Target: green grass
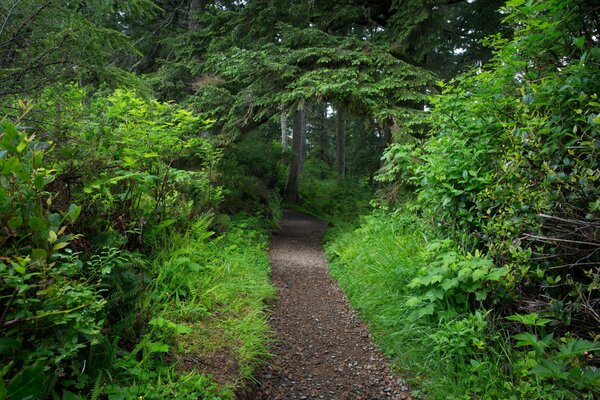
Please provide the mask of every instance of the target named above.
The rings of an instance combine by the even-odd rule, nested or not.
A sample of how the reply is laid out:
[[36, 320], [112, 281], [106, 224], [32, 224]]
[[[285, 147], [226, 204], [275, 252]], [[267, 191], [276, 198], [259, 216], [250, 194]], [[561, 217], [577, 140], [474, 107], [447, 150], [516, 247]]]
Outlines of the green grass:
[[406, 285], [423, 265], [422, 248], [425, 242], [423, 233], [414, 222], [413, 218], [397, 214], [387, 216], [379, 215], [363, 217], [360, 228], [349, 230], [348, 225], [332, 228], [326, 235], [326, 252], [330, 261], [330, 270], [354, 308], [358, 310], [366, 321], [379, 347], [394, 361], [396, 368], [404, 374], [409, 373], [413, 382], [419, 382], [423, 379], [417, 371], [426, 370], [427, 352], [423, 346], [422, 339], [428, 328], [418, 324], [407, 322], [409, 313], [405, 303], [410, 294], [406, 290]]
[[[359, 311], [367, 323], [377, 345], [390, 359], [396, 370], [412, 384], [414, 398], [422, 399], [573, 399], [582, 397], [558, 381], [537, 379], [531, 369], [537, 362], [532, 352], [513, 348], [513, 342], [492, 310], [476, 309], [458, 312], [449, 306], [425, 318], [415, 319], [410, 317], [414, 309], [407, 303], [412, 296], [425, 294], [408, 285], [415, 276], [427, 273], [432, 256], [425, 247], [433, 238], [428, 237], [419, 218], [407, 209], [399, 209], [392, 213], [378, 210], [368, 216], [362, 217], [358, 229], [347, 224], [330, 229], [326, 235], [326, 250], [330, 263], [331, 272], [355, 309]], [[586, 396], [594, 398], [590, 388]]]
[[230, 399], [252, 379], [256, 366], [268, 356], [266, 345], [269, 337], [266, 308], [268, 302], [275, 297], [275, 290], [270, 282], [267, 250], [268, 238], [260, 220], [247, 216], [232, 218], [231, 226], [222, 236], [214, 237], [208, 229], [209, 221], [200, 219], [186, 236], [176, 235], [170, 238], [166, 247], [154, 260], [153, 267], [155, 278], [148, 288], [149, 294], [145, 299], [142, 311], [149, 320], [147, 332], [137, 347], [128, 355], [118, 361], [125, 372], [122, 377], [129, 385], [108, 387], [111, 398], [127, 398], [162, 399], [166, 398], [185, 399]]

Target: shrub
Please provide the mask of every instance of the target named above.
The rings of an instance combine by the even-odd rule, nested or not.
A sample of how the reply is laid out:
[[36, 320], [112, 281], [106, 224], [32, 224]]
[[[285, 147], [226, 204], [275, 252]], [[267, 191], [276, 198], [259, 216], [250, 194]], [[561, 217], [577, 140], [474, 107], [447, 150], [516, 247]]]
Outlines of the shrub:
[[0, 358], [4, 366], [0, 374], [0, 391], [12, 399], [24, 399], [36, 397], [43, 392], [45, 379], [56, 382], [56, 376], [82, 370], [76, 357], [80, 352], [98, 341], [103, 322], [100, 318], [105, 302], [95, 281], [91, 280], [82, 273], [83, 264], [68, 245], [77, 236], [68, 230], [78, 217], [81, 208], [73, 204], [65, 210], [53, 210], [54, 194], [47, 191], [47, 186], [57, 177], [57, 172], [47, 164], [45, 157], [52, 147], [52, 143], [35, 141], [33, 137], [20, 132], [11, 123], [4, 121], [0, 126], [0, 239], [3, 252], [0, 261], [0, 296], [2, 300], [0, 311], [0, 328], [2, 335], [0, 342]]

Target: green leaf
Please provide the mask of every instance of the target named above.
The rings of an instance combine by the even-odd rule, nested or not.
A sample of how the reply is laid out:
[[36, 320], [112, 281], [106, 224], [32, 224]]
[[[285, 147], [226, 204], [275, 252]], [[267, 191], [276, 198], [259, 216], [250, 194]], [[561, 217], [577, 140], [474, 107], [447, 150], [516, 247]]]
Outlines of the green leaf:
[[0, 400], [6, 400], [8, 395], [7, 392], [7, 390], [3, 379], [1, 377], [0, 379]]
[[535, 100], [535, 97], [533, 93], [530, 93], [526, 95], [523, 100], [524, 104], [528, 106], [532, 104]]
[[55, 251], [62, 249], [68, 246], [69, 243], [67, 242], [58, 242], [60, 243], [56, 243], [53, 247], [52, 250]]
[[488, 271], [484, 269], [480, 268], [476, 269], [475, 269], [472, 274], [471, 277], [473, 280], [473, 281], [477, 281], [481, 280], [487, 275]]
[[562, 364], [556, 362], [551, 360], [543, 359], [540, 364], [534, 366], [531, 371], [536, 375], [541, 378], [566, 379], [568, 378], [568, 374], [565, 370], [564, 372]]
[[537, 336], [530, 333], [523, 333], [512, 336], [517, 340], [517, 342], [514, 346], [521, 347], [531, 346], [535, 346], [539, 343]]
[[559, 349], [558, 358], [567, 358], [583, 354], [583, 353], [588, 352], [600, 350], [600, 344], [596, 344], [592, 342], [587, 341], [580, 339], [572, 341], [562, 344]]
[[175, 324], [175, 333], [178, 334], [188, 334], [192, 332], [193, 330], [192, 328], [182, 324]]
[[412, 313], [411, 314], [409, 318], [415, 321], [425, 316], [429, 315], [433, 315], [435, 311], [434, 305], [432, 304], [428, 304], [428, 305], [417, 310], [416, 310]]
[[15, 127], [11, 123], [7, 122], [2, 122], [2, 135], [0, 139], [0, 148], [4, 149], [10, 153], [14, 153], [17, 151], [17, 147], [21, 142], [22, 135], [18, 133]]
[[47, 222], [43, 219], [37, 216], [36, 217], [30, 218], [28, 222], [29, 227], [35, 232], [39, 232], [37, 233], [44, 232], [48, 227], [48, 226]]
[[503, 267], [499, 268], [496, 268], [491, 272], [488, 274], [487, 279], [491, 281], [498, 281], [509, 273], [509, 268], [507, 267]]
[[447, 291], [452, 288], [456, 287], [459, 285], [459, 281], [457, 278], [453, 278], [451, 279], [447, 279], [442, 282], [441, 285], [444, 290]]
[[408, 298], [406, 302], [406, 306], [409, 307], [415, 307], [421, 304], [422, 300], [419, 297], [413, 296], [409, 298]]
[[15, 157], [11, 157], [6, 160], [1, 164], [2, 168], [0, 172], [3, 175], [14, 175], [18, 177], [22, 180], [26, 182], [29, 180], [29, 175], [25, 169], [23, 165], [19, 160], [19, 159]]
[[22, 371], [11, 380], [7, 387], [8, 398], [12, 400], [32, 400], [42, 392], [43, 388], [44, 379], [43, 366], [37, 364], [27, 368], [23, 371]]
[[48, 255], [46, 250], [44, 249], [37, 248], [32, 250], [32, 255], [35, 260], [39, 260], [47, 258]]
[[57, 239], [57, 235], [55, 231], [51, 230], [49, 230], [48, 235], [48, 242], [52, 244], [52, 243], [56, 242]]
[[169, 347], [167, 344], [160, 342], [151, 342], [149, 343], [148, 344], [148, 350], [152, 353], [165, 353], [169, 351]]
[[28, 142], [24, 140], [23, 140], [17, 145], [16, 150], [19, 154], [20, 153], [27, 148], [28, 144]]
[[41, 190], [44, 186], [45, 180], [43, 175], [38, 174], [38, 175], [35, 176], [33, 180], [34, 187], [39, 190]]
[[487, 291], [479, 290], [475, 292], [476, 296], [476, 300], [481, 301], [483, 301], [487, 299], [487, 295], [488, 295]]
[[527, 315], [516, 314], [506, 317], [507, 321], [508, 320], [519, 322], [526, 325], [535, 326], [544, 326], [553, 320], [550, 319], [538, 317], [540, 316], [536, 313], [526, 314]]
[[73, 223], [76, 221], [80, 214], [81, 210], [81, 206], [78, 206], [74, 204], [71, 204], [66, 215], [68, 222]]
[[23, 225], [23, 219], [21, 215], [20, 214], [13, 217], [9, 220], [8, 225], [11, 229], [15, 230], [19, 228]]
[[82, 398], [78, 395], [69, 391], [64, 391], [63, 393], [62, 400], [82, 400]]
[[169, 321], [161, 317], [156, 317], [158, 318], [154, 318], [147, 323], [152, 326], [163, 327], [168, 326]]

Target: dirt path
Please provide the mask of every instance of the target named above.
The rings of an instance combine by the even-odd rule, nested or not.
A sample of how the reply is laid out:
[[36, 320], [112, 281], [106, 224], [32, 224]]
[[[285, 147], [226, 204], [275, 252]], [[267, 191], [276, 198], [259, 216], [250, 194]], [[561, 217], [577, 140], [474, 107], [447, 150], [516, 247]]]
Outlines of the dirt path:
[[271, 350], [276, 355], [272, 364], [263, 368], [259, 376], [258, 390], [252, 398], [261, 399], [411, 399], [408, 388], [402, 380], [392, 375], [383, 358], [372, 343], [365, 325], [350, 308], [345, 298], [327, 271], [327, 262], [321, 246], [321, 237], [327, 226], [324, 222], [297, 212], [284, 211], [280, 231], [272, 239], [270, 251], [273, 280], [279, 290], [279, 300], [271, 320], [277, 339]]

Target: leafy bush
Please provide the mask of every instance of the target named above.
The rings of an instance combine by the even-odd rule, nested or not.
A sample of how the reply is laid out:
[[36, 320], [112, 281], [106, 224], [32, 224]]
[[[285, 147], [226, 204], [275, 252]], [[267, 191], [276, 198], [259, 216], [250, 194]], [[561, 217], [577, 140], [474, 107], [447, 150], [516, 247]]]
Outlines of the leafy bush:
[[[183, 224], [211, 208], [217, 207], [222, 198], [221, 188], [212, 184], [210, 175], [214, 174], [222, 154], [220, 150], [199, 135], [208, 122], [201, 120], [186, 109], [153, 100], [147, 101], [128, 91], [118, 90], [107, 97], [99, 96], [89, 109], [92, 116], [103, 114], [103, 119], [92, 118], [84, 134], [90, 139], [100, 133], [98, 148], [94, 150], [101, 158], [88, 153], [86, 159], [95, 159], [103, 164], [96, 166], [96, 171], [85, 184], [83, 190], [84, 196], [90, 198], [88, 207], [99, 212], [87, 214], [95, 220], [102, 219], [114, 222], [112, 227], [121, 231], [137, 232], [143, 241], [146, 236], [151, 240], [164, 228], [174, 223]], [[191, 168], [185, 168], [186, 163], [196, 164]]]
[[[114, 372], [118, 377], [118, 383], [107, 385], [103, 390], [115, 399], [143, 396], [148, 399], [176, 398], [180, 399], [211, 398], [233, 398], [234, 392], [252, 377], [256, 365], [267, 356], [266, 342], [269, 329], [266, 321], [265, 302], [273, 298], [275, 292], [270, 283], [268, 257], [266, 252], [267, 238], [265, 232], [256, 228], [262, 223], [255, 218], [242, 215], [234, 218], [228, 231], [224, 236], [212, 238], [209, 219], [199, 219], [185, 236], [174, 234], [166, 244], [166, 249], [157, 256], [153, 266], [155, 277], [148, 288], [150, 294], [144, 298], [143, 312], [151, 318], [142, 332], [141, 341], [115, 361]], [[209, 374], [222, 373], [219, 365], [212, 365], [210, 359], [221, 354], [236, 368], [227, 375], [218, 377], [219, 385]], [[161, 385], [155, 384], [161, 378]]]
[[[435, 98], [431, 121], [435, 132], [427, 142], [419, 164], [406, 172], [419, 184], [419, 203], [426, 216], [471, 250], [475, 247], [488, 252], [497, 265], [511, 268], [523, 300], [534, 306], [529, 311], [550, 312], [559, 305], [565, 314], [560, 317], [567, 325], [573, 317], [585, 322], [577, 327], [583, 335], [591, 334], [600, 321], [592, 309], [598, 301], [598, 272], [593, 267], [598, 261], [596, 230], [600, 214], [596, 203], [599, 196], [597, 144], [600, 133], [599, 75], [597, 66], [600, 61], [600, 42], [590, 36], [590, 7], [576, 2], [546, 1], [528, 2], [512, 1], [507, 4], [508, 17], [505, 21], [515, 28], [515, 38], [510, 41], [497, 37], [488, 41], [498, 49], [495, 61], [484, 71], [468, 74], [445, 86], [443, 95]], [[391, 148], [388, 160], [405, 159], [401, 148]], [[397, 160], [387, 171], [404, 170]], [[548, 300], [542, 302], [539, 297], [540, 288]]]
[[26, 108], [28, 120], [41, 138], [55, 139], [56, 149], [52, 157], [62, 174], [51, 187], [58, 195], [56, 201], [64, 203], [74, 199], [86, 208], [77, 226], [96, 246], [127, 244], [131, 248], [139, 248], [159, 239], [165, 229], [170, 225], [184, 230], [191, 220], [203, 213], [218, 207], [223, 197], [222, 188], [213, 183], [223, 151], [202, 134], [213, 121], [203, 120], [184, 107], [142, 96], [134, 91], [122, 89], [92, 92], [75, 84], [48, 86], [39, 96], [19, 102]]
[[433, 315], [436, 311], [440, 312], [446, 317], [453, 317], [460, 313], [467, 312], [483, 306], [487, 300], [496, 303], [503, 300], [502, 292], [506, 292], [499, 281], [509, 273], [508, 268], [494, 268], [492, 260], [481, 255], [477, 250], [474, 256], [468, 253], [464, 256], [459, 254], [456, 250], [456, 246], [450, 241], [440, 242], [431, 242], [425, 247], [428, 258], [427, 266], [422, 268], [417, 276], [408, 284], [408, 288], [413, 289], [414, 295], [407, 300], [407, 306], [416, 308], [410, 317], [417, 319], [427, 315]]
[[[228, 398], [248, 380], [259, 358], [265, 356], [266, 326], [263, 301], [274, 294], [268, 280], [264, 229], [271, 227], [279, 209], [276, 196], [270, 196], [263, 209], [266, 218], [246, 218], [243, 222], [220, 215], [213, 224], [210, 215], [217, 214], [226, 193], [217, 182], [224, 150], [202, 133], [211, 122], [202, 120], [183, 107], [146, 98], [128, 90], [99, 91], [92, 94], [77, 85], [48, 86], [37, 98], [18, 101], [22, 124], [41, 141], [25, 136], [6, 122], [0, 132], [0, 219], [2, 247], [7, 249], [0, 260], [0, 328], [4, 336], [0, 343], [0, 356], [5, 366], [0, 372], [0, 399], [6, 390], [11, 399], [60, 397], [67, 398], [129, 398], [141, 396], [148, 398]], [[186, 357], [211, 357], [211, 349], [197, 355], [198, 344], [217, 339], [207, 328], [218, 334], [228, 331], [220, 349], [241, 368], [226, 384], [217, 384], [208, 371], [185, 362]], [[209, 239], [215, 230], [226, 236]], [[228, 313], [221, 309], [225, 305], [233, 307]], [[221, 312], [225, 319], [211, 317]]]
[[[422, 324], [433, 324], [436, 330], [424, 340], [425, 345], [450, 354], [456, 351], [460, 358], [451, 357], [454, 372], [434, 378], [427, 387], [435, 393], [437, 382], [463, 386], [457, 394], [495, 398], [593, 398], [598, 395], [598, 315], [595, 309], [599, 303], [598, 205], [600, 191], [598, 169], [600, 62], [600, 43], [594, 21], [596, 9], [588, 2], [551, 0], [539, 1], [511, 0], [504, 9], [505, 21], [514, 31], [511, 40], [497, 35], [486, 40], [497, 52], [491, 64], [440, 85], [444, 93], [433, 98], [430, 115], [431, 135], [421, 146], [397, 144], [389, 147], [379, 179], [406, 190], [416, 189], [416, 203], [397, 202], [399, 208], [411, 207], [423, 217], [424, 231], [433, 239], [419, 255], [428, 261], [406, 287], [414, 291], [397, 314], [413, 323], [406, 331], [415, 334]], [[464, 338], [487, 337], [482, 348], [472, 348]], [[485, 315], [484, 323], [478, 324], [478, 315]], [[412, 344], [410, 337], [398, 334]]]
[[279, 221], [279, 208], [281, 200], [279, 195], [283, 190], [285, 182], [285, 172], [290, 154], [283, 149], [280, 143], [274, 141], [267, 135], [259, 130], [245, 135], [237, 142], [228, 147], [219, 166], [219, 175], [216, 180], [224, 187], [224, 198], [222, 208], [226, 211], [234, 213], [241, 211], [256, 214], [260, 214], [275, 222]]
[[550, 399], [591, 399], [598, 394], [598, 370], [593, 364], [599, 344], [567, 335], [556, 337], [547, 330], [557, 324], [555, 320], [532, 314], [499, 317], [513, 284], [508, 270], [495, 268], [490, 259], [478, 254], [467, 256], [461, 255], [455, 243], [435, 241], [426, 243], [432, 232], [425, 232], [425, 221], [416, 216], [409, 205], [393, 212], [378, 210], [363, 218], [358, 230], [347, 225], [333, 228], [327, 235], [326, 252], [330, 261], [331, 271], [354, 307], [362, 313], [379, 345], [394, 361], [394, 365], [415, 384], [413, 396], [417, 398]]
[[54, 195], [47, 191], [47, 186], [57, 177], [57, 172], [49, 166], [45, 159], [52, 146], [51, 142], [36, 142], [33, 137], [20, 132], [11, 123], [4, 121], [0, 126], [0, 240], [3, 251], [0, 261], [0, 300], [0, 329], [2, 333], [0, 357], [4, 366], [0, 374], [0, 395], [15, 399], [32, 398], [42, 393], [45, 379], [49, 379], [59, 370], [72, 372], [80, 369], [76, 357], [82, 350], [97, 342], [103, 322], [100, 318], [105, 302], [96, 283], [85, 276], [82, 263], [68, 246], [77, 236], [69, 232], [69, 226], [75, 222], [81, 210], [80, 206], [72, 205], [66, 210], [53, 210]]

